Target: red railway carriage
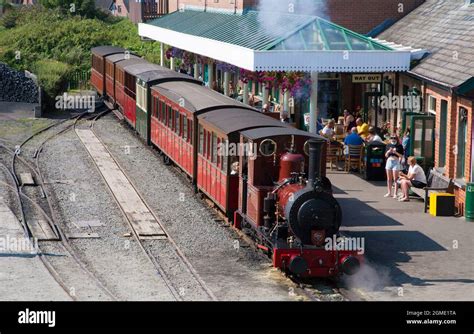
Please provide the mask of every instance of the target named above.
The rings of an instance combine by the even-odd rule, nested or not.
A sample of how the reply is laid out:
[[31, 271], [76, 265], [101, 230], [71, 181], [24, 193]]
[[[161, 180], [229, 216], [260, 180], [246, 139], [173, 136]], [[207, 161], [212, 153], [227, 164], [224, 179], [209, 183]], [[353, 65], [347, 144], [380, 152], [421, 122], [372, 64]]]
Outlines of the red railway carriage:
[[153, 113], [151, 121], [151, 141], [164, 155], [165, 159], [170, 159], [191, 177], [196, 186], [197, 166], [196, 162], [197, 152], [197, 147], [193, 144], [197, 142], [197, 116], [206, 112], [214, 110], [224, 110], [229, 108], [255, 110], [237, 101], [202, 86], [187, 82], [166, 82], [152, 87], [152, 97]]
[[105, 91], [105, 57], [116, 54], [123, 53], [126, 51], [124, 48], [113, 46], [101, 46], [91, 49], [92, 55], [91, 83], [94, 88], [95, 88], [99, 95], [103, 95]]
[[239, 155], [243, 153], [253, 154], [252, 150], [249, 146], [245, 153], [246, 148], [238, 144], [240, 140], [239, 132], [245, 130], [260, 127], [284, 127], [284, 124], [258, 112], [245, 109], [232, 109], [228, 109], [211, 111], [198, 116], [199, 124], [198, 128], [197, 183], [198, 189], [207, 195], [229, 218], [233, 217], [234, 210], [237, 210], [238, 196], [238, 173], [234, 166], [238, 163]]
[[137, 56], [126, 52], [122, 53], [115, 54], [105, 57], [105, 91], [104, 95], [108, 100], [114, 104], [116, 103], [116, 67], [117, 63], [132, 59], [141, 59]]
[[153, 111], [151, 93], [151, 87], [157, 84], [175, 81], [184, 82], [188, 82], [202, 86], [203, 82], [188, 75], [176, 72], [158, 65], [156, 68], [150, 71], [137, 74], [137, 95], [136, 118], [136, 125], [135, 129], [142, 139], [149, 145], [151, 145], [151, 115]]
[[137, 80], [136, 76], [139, 74], [161, 68], [160, 66], [146, 62], [128, 66], [124, 68], [124, 83], [125, 81], [124, 89], [124, 95], [123, 114], [127, 122], [134, 128], [136, 127], [136, 96]]
[[116, 102], [119, 109], [122, 113], [124, 112], [126, 99], [125, 86], [126, 82], [125, 69], [129, 67], [137, 64], [141, 64], [148, 63], [147, 61], [141, 58], [136, 58], [138, 59], [133, 58], [133, 59], [126, 60], [116, 63], [115, 68], [115, 84]]

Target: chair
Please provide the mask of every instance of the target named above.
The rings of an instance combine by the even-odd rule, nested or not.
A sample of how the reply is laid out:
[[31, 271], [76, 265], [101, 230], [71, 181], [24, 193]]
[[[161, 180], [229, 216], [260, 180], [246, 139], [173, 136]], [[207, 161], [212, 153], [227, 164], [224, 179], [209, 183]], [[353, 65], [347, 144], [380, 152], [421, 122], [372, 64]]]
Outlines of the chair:
[[346, 172], [349, 172], [351, 168], [356, 168], [358, 169], [360, 173], [362, 173], [364, 168], [364, 146], [362, 145], [348, 145], [347, 148], [347, 153], [349, 153], [345, 155], [345, 167], [344, 167]]
[[335, 164], [337, 170], [339, 162], [341, 159], [341, 153], [342, 151], [340, 146], [338, 145], [330, 144], [329, 146], [328, 144], [327, 155], [326, 153], [327, 158], [326, 162], [329, 162], [330, 166], [330, 171], [333, 171], [333, 164]]

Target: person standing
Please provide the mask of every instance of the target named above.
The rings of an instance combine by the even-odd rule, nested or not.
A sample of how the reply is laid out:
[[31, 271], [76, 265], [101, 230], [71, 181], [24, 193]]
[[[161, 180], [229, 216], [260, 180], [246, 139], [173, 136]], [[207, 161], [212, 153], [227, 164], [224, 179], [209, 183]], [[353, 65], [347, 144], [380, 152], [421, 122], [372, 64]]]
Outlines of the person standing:
[[355, 119], [353, 115], [347, 110], [344, 110], [344, 124], [345, 132], [351, 132], [352, 128], [356, 126]]
[[[393, 196], [397, 200], [398, 186], [397, 180], [398, 181], [401, 169], [401, 160], [404, 155], [403, 147], [399, 142], [397, 136], [391, 136], [390, 141], [386, 148], [386, 152], [385, 156], [387, 160], [386, 162], [387, 188], [388, 192], [384, 197], [388, 197]], [[395, 191], [393, 195], [392, 194], [392, 188], [395, 183]]]

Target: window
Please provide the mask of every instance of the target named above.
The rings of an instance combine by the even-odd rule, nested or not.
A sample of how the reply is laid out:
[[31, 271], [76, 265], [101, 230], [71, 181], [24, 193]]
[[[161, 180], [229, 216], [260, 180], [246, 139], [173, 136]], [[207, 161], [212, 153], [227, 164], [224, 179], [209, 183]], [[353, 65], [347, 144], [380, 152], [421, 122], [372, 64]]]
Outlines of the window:
[[173, 115], [172, 114], [172, 110], [170, 106], [167, 106], [167, 126], [170, 128], [172, 128], [173, 125], [172, 124]]
[[465, 108], [461, 107], [459, 110], [458, 123], [457, 155], [456, 168], [456, 177], [459, 179], [463, 179], [465, 176], [465, 161], [467, 137], [467, 120], [468, 112]]
[[180, 131], [180, 115], [179, 111], [175, 110], [174, 113], [175, 117], [174, 122], [174, 127], [175, 133], [179, 135]]
[[185, 141], [189, 140], [188, 139], [188, 121], [186, 117], [184, 116], [182, 116], [182, 121], [183, 127], [182, 136]]
[[189, 120], [189, 142], [192, 144], [194, 140], [193, 135], [193, 121], [191, 120]]
[[199, 125], [199, 152], [200, 154], [204, 154], [204, 131], [201, 125]]
[[436, 114], [437, 106], [437, 101], [436, 97], [429, 95], [428, 96], [428, 111], [431, 113]]
[[136, 86], [136, 94], [137, 94], [136, 98], [138, 107], [139, 107], [146, 112], [147, 112], [147, 93], [146, 88], [137, 83]]
[[212, 158], [211, 162], [213, 163], [217, 163], [217, 137], [215, 133], [212, 133]]
[[[226, 150], [225, 152], [222, 156], [222, 171], [227, 174], [228, 160], [229, 158]], [[224, 141], [223, 142], [226, 148], [227, 146], [228, 148], [228, 140], [226, 140]]]
[[447, 134], [447, 124], [448, 106], [448, 102], [445, 100], [441, 100], [440, 117], [439, 141], [439, 156], [438, 163], [439, 167], [445, 167], [446, 161], [446, 156]]

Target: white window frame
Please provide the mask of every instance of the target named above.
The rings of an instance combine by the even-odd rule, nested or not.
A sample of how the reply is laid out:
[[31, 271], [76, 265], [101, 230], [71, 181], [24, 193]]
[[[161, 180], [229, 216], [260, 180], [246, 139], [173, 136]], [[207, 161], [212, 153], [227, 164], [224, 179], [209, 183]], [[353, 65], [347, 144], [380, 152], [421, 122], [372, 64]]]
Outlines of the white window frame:
[[147, 112], [147, 93], [146, 88], [142, 86], [137, 83], [136, 86], [136, 100], [137, 106], [141, 108], [146, 114]]
[[[438, 103], [438, 99], [435, 96], [428, 94], [428, 99], [427, 108], [429, 113], [436, 115], [437, 113], [436, 108]], [[432, 101], [434, 101], [434, 109], [432, 109]]]

